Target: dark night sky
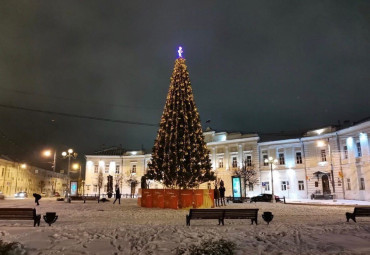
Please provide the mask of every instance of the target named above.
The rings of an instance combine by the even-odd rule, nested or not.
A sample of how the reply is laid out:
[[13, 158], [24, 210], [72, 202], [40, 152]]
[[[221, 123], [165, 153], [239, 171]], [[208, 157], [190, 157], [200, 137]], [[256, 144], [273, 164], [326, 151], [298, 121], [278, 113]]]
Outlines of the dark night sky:
[[[205, 121], [210, 119], [212, 128], [218, 130], [269, 133], [284, 131], [293, 132], [334, 124], [341, 120], [358, 120], [370, 116], [370, 1], [144, 1], [60, 1], [28, 1], [1, 1], [0, 10], [0, 104], [40, 110], [134, 122], [159, 123], [166, 96], [178, 46], [183, 46], [197, 105], [205, 128]], [[19, 159], [39, 160], [39, 150], [50, 146], [61, 150], [71, 147], [83, 155], [98, 149], [104, 144], [109, 146], [122, 144], [126, 149], [140, 149], [142, 145], [150, 152], [158, 127], [124, 124], [54, 115], [6, 108], [2, 106], [0, 110], [0, 154], [17, 155]]]

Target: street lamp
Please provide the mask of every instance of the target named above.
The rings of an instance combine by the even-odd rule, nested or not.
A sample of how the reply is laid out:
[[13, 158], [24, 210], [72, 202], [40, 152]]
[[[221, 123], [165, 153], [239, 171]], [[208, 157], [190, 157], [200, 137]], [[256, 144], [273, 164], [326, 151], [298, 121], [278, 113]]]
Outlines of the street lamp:
[[79, 170], [79, 176], [78, 183], [79, 189], [78, 187], [78, 191], [79, 195], [80, 193], [81, 189], [80, 191], [81, 186], [82, 182], [81, 184], [81, 178], [82, 180], [81, 175], [81, 164], [77, 163], [74, 163], [72, 166], [73, 169], [75, 170]]
[[[53, 160], [53, 170], [55, 173], [56, 169], [56, 150], [54, 151]], [[52, 151], [50, 150], [45, 150], [43, 153], [44, 156], [46, 157], [50, 157], [52, 155]]]
[[69, 177], [70, 169], [70, 162], [71, 158], [75, 158], [74, 159], [76, 158], [78, 154], [75, 152], [73, 152], [73, 149], [68, 149], [68, 151], [67, 152], [63, 151], [62, 154], [63, 158], [68, 158], [68, 169], [67, 174]]
[[271, 181], [272, 195], [272, 203], [276, 203], [275, 196], [274, 197], [274, 192], [273, 175], [273, 164], [275, 164], [279, 161], [278, 160], [273, 158], [274, 157], [269, 157], [269, 158], [264, 160], [265, 163], [270, 164]]

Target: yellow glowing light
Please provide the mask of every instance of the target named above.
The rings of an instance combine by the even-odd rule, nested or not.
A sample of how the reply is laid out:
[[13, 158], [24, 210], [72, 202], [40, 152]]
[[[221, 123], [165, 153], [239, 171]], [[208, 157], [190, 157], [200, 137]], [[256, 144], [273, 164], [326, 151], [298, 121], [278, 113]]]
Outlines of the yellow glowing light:
[[67, 152], [62, 152], [62, 156], [65, 157], [67, 154]]
[[51, 151], [49, 150], [47, 150], [43, 152], [43, 155], [47, 157], [51, 156]]
[[72, 166], [72, 167], [74, 170], [78, 170], [80, 166], [78, 163], [74, 163]]
[[325, 142], [321, 141], [318, 141], [317, 144], [318, 147], [322, 147], [326, 145]]
[[73, 153], [73, 149], [68, 149], [68, 153], [71, 154]]
[[21, 164], [21, 168], [24, 169], [28, 166], [25, 164]]

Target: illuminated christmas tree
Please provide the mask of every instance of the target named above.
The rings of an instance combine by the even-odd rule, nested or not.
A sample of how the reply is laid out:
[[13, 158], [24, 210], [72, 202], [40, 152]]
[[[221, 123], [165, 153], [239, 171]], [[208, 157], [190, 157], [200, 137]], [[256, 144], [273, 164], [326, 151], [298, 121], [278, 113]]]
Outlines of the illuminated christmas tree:
[[188, 72], [185, 60], [182, 56], [182, 48], [179, 46], [179, 57], [176, 59], [173, 72], [170, 81], [170, 85], [166, 101], [160, 123], [160, 127], [155, 142], [152, 153], [152, 161], [149, 165], [147, 177], [163, 183], [166, 187], [186, 189], [196, 187], [200, 184], [209, 181], [215, 180], [214, 174], [211, 170], [211, 165], [209, 157], [209, 152], [205, 144], [199, 114], [195, 104]]

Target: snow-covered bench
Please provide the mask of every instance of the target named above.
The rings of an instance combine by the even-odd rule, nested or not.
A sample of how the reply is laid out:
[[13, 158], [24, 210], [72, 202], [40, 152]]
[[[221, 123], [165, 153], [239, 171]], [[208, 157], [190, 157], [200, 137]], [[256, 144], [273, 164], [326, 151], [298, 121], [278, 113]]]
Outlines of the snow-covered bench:
[[33, 220], [34, 222], [34, 228], [36, 225], [36, 223], [39, 227], [40, 223], [41, 216], [40, 214], [36, 214], [36, 209], [32, 208], [0, 208], [0, 220]]
[[190, 209], [189, 213], [186, 217], [186, 223], [189, 227], [190, 225], [190, 220], [193, 219], [217, 219], [219, 222], [219, 226], [222, 222], [222, 225], [224, 225], [224, 219], [251, 219], [252, 223], [255, 222], [257, 226], [258, 209]]
[[350, 218], [351, 219], [355, 222], [356, 222], [356, 217], [370, 217], [370, 207], [355, 207], [353, 213], [347, 212], [346, 215], [347, 221], [348, 223]]

